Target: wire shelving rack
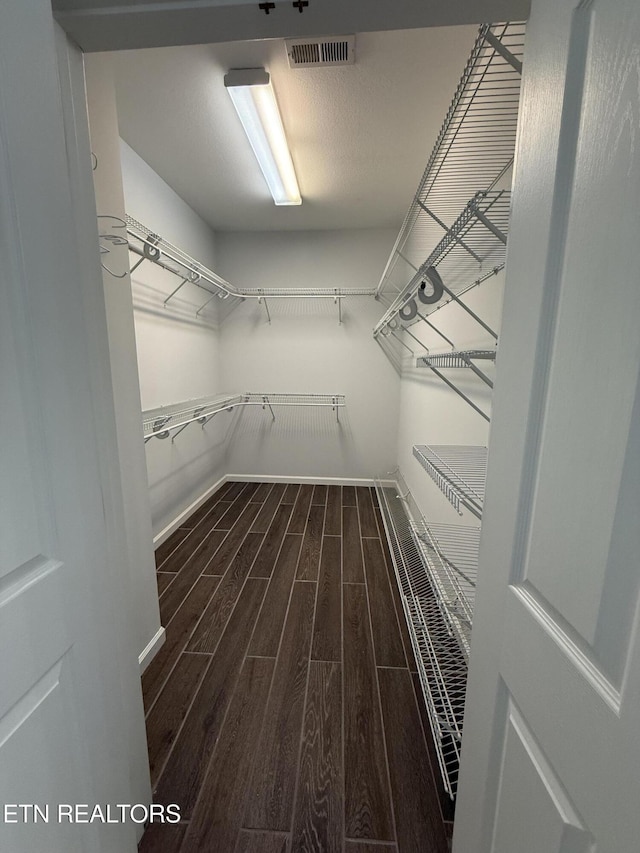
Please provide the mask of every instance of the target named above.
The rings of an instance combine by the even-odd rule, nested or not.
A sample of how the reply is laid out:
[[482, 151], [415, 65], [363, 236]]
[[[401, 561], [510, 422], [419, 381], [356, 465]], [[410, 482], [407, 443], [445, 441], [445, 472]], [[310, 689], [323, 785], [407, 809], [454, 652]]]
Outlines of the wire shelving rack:
[[[510, 209], [510, 192], [505, 189], [486, 192], [479, 192], [469, 201], [446, 233], [418, 266], [410, 264], [411, 272], [409, 280], [398, 294], [374, 329], [374, 336], [378, 336], [385, 328], [398, 319], [412, 321], [416, 315], [414, 309], [405, 314], [409, 304], [419, 308], [422, 314], [428, 315], [434, 311], [443, 296], [461, 303], [457, 292], [465, 288], [477, 272], [479, 262], [488, 264], [492, 272], [504, 266], [505, 261]], [[429, 294], [425, 288], [433, 268], [437, 269], [440, 297], [432, 287]]]
[[460, 350], [456, 351], [428, 355], [419, 357], [416, 362], [417, 367], [462, 368], [467, 368], [471, 366], [470, 362], [474, 360], [484, 360], [495, 361], [496, 355], [496, 350]]
[[335, 287], [319, 288], [307, 287], [255, 288], [240, 288], [230, 283], [177, 247], [161, 237], [136, 220], [127, 215], [125, 219], [130, 251], [140, 258], [132, 268], [132, 272], [146, 259], [179, 276], [182, 280], [175, 289], [165, 300], [165, 306], [188, 282], [209, 293], [209, 297], [198, 310], [198, 316], [214, 298], [254, 299], [266, 303], [266, 299], [281, 298], [332, 299], [339, 304], [345, 297], [364, 296], [374, 297], [376, 288], [363, 289]]
[[142, 413], [143, 434], [145, 443], [152, 438], [164, 439], [171, 436], [174, 440], [188, 425], [198, 422], [204, 427], [218, 412], [229, 411], [238, 406], [259, 406], [270, 411], [272, 417], [275, 421], [274, 407], [317, 407], [332, 408], [339, 420], [339, 409], [346, 406], [345, 394], [290, 394], [262, 392], [245, 392], [240, 394], [230, 394], [199, 398], [149, 410]]
[[[474, 533], [460, 535], [452, 525], [448, 531], [441, 526], [429, 526], [418, 512], [412, 497], [403, 484], [402, 489], [386, 487], [378, 479], [376, 489], [414, 653], [438, 760], [445, 788], [453, 800], [456, 795], [462, 739], [470, 625], [466, 626], [467, 612], [472, 604], [472, 596], [469, 590], [474, 585], [477, 562], [473, 565]], [[444, 543], [454, 550], [447, 557]], [[398, 471], [398, 481], [403, 482]]]
[[524, 43], [525, 25], [522, 21], [481, 25], [470, 56], [424, 172], [377, 287], [378, 294], [388, 293], [392, 299], [405, 290], [407, 281], [440, 240], [443, 232], [449, 230], [464, 204], [478, 192], [492, 191], [510, 170], [514, 156]]
[[463, 506], [481, 520], [484, 500], [487, 463], [487, 448], [479, 446], [439, 445], [430, 446], [417, 444], [413, 449], [413, 454], [459, 514], [462, 514], [460, 507]]
[[[412, 581], [416, 591], [424, 591], [425, 584], [429, 584], [438, 601], [443, 617], [450, 627], [467, 662], [469, 658], [477, 573], [480, 528], [457, 525], [434, 524], [421, 517], [419, 521], [410, 521], [413, 537], [426, 569], [426, 574], [418, 574]], [[421, 600], [427, 596], [422, 592]]]
[[[416, 367], [424, 367], [429, 368], [438, 376], [451, 385], [450, 381], [443, 377], [438, 369], [464, 368], [469, 369], [493, 390], [493, 381], [474, 362], [478, 360], [495, 361], [496, 355], [496, 350], [460, 350], [446, 353], [430, 354], [419, 357], [416, 361]], [[457, 388], [454, 384], [454, 389], [467, 399]]]

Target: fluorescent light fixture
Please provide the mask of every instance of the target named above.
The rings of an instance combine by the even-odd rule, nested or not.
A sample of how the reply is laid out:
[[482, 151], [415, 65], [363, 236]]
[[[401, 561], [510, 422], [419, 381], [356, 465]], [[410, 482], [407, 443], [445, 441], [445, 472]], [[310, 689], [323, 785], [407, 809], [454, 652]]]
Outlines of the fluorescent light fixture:
[[259, 164], [276, 205], [300, 205], [302, 202], [295, 173], [274, 91], [271, 85], [269, 73], [261, 69], [237, 69], [229, 71], [223, 79]]

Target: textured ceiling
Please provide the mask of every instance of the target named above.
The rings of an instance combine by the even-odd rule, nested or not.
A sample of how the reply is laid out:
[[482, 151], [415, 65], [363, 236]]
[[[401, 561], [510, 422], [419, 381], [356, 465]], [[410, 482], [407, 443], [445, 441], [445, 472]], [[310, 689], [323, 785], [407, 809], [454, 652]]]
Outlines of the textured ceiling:
[[[399, 227], [410, 202], [471, 49], [478, 28], [469, 26], [357, 34], [355, 66], [289, 70], [283, 40], [271, 40], [125, 51], [113, 54], [121, 135], [214, 230], [267, 230]], [[301, 207], [275, 208], [222, 82], [229, 68], [265, 66], [271, 73], [304, 200]]]

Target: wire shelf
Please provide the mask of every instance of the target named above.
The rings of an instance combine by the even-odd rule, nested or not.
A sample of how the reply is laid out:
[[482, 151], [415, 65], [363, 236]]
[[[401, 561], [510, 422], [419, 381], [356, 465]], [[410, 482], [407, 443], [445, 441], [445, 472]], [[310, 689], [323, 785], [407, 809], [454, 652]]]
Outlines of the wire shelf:
[[154, 437], [161, 439], [167, 438], [176, 430], [180, 431], [193, 422], [197, 422], [204, 426], [208, 420], [221, 411], [230, 410], [237, 406], [259, 405], [264, 409], [268, 408], [275, 419], [272, 406], [319, 407], [329, 407], [336, 412], [347, 404], [344, 394], [292, 394], [245, 392], [241, 394], [230, 394], [195, 399], [145, 411], [142, 415], [144, 442]]
[[426, 568], [426, 575], [418, 575], [412, 579], [414, 588], [419, 591], [428, 583], [437, 598], [444, 618], [454, 635], [467, 662], [470, 654], [471, 633], [477, 574], [480, 528], [429, 523], [422, 516], [419, 521], [410, 521], [414, 541]]
[[496, 356], [495, 350], [468, 350], [464, 351], [454, 351], [449, 353], [433, 354], [429, 353], [417, 359], [416, 366], [429, 368], [488, 421], [490, 420], [488, 415], [479, 407], [460, 389], [449, 379], [440, 373], [440, 369], [459, 368], [465, 368], [471, 371], [493, 390], [493, 380], [473, 362], [477, 360], [487, 360], [494, 361]]
[[460, 507], [463, 506], [481, 520], [484, 500], [487, 462], [487, 448], [480, 446], [459, 446], [451, 445], [437, 446], [415, 445], [413, 449], [413, 454], [459, 514], [462, 514]]
[[211, 297], [210, 301], [217, 296], [222, 299], [229, 298], [263, 300], [269, 298], [329, 298], [337, 301], [350, 296], [375, 296], [376, 288], [363, 289], [332, 287], [323, 288], [299, 287], [265, 288], [239, 288], [227, 281], [180, 249], [158, 235], [136, 220], [127, 215], [125, 219], [127, 233], [129, 237], [129, 249], [140, 256], [141, 260], [150, 260], [185, 280], [165, 301], [165, 305], [175, 295], [183, 284], [192, 283], [209, 293]]
[[525, 24], [520, 22], [482, 25], [419, 185], [379, 282], [378, 293], [386, 291], [394, 295], [403, 291], [412, 269], [416, 269], [439, 241], [443, 230], [449, 229], [463, 205], [477, 192], [492, 190], [510, 168], [514, 157], [524, 44]]
[[406, 509], [407, 501], [396, 489], [384, 487], [380, 481], [376, 481], [376, 489], [411, 640], [439, 764], [445, 788], [452, 799], [456, 796], [462, 736], [467, 674], [467, 664], [465, 656], [451, 627], [451, 619], [447, 616], [438, 586], [432, 579], [418, 533], [423, 527], [415, 523]]
[[[493, 271], [504, 265], [506, 256], [506, 241], [509, 225], [511, 193], [505, 189], [500, 191], [480, 192], [470, 199], [453, 224], [419, 266], [411, 265], [411, 275], [374, 329], [376, 336], [397, 317], [404, 320], [401, 310], [417, 297], [421, 313], [428, 315], [437, 309], [440, 299], [430, 302], [424, 300], [421, 293], [422, 287], [429, 278], [428, 271], [432, 268], [436, 268], [444, 289], [440, 294], [441, 299], [446, 292], [452, 298], [468, 288], [469, 281], [477, 272], [478, 262], [489, 265]], [[415, 316], [414, 311], [408, 319], [413, 320]]]
[[453, 351], [448, 353], [430, 354], [417, 358], [416, 363], [416, 367], [460, 368], [468, 368], [471, 366], [469, 362], [473, 360], [486, 360], [495, 361], [496, 355], [496, 350], [466, 350], [462, 351]]
[[246, 404], [251, 404], [269, 402], [274, 405], [297, 406], [329, 406], [333, 408], [345, 405], [345, 395], [309, 394], [296, 394], [264, 393], [248, 392], [242, 395], [242, 402]]
[[228, 410], [241, 403], [241, 395], [232, 395], [227, 394], [213, 397], [203, 397], [165, 406], [155, 408], [142, 413], [143, 430], [145, 441], [153, 437], [166, 438], [174, 431], [196, 421], [204, 425], [209, 418], [221, 411]]

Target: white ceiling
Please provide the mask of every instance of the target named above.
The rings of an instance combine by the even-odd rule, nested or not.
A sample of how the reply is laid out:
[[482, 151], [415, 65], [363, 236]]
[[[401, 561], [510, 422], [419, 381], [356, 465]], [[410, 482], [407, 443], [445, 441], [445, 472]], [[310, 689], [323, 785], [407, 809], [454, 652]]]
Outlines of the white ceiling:
[[[411, 201], [478, 31], [474, 26], [358, 33], [355, 66], [289, 70], [283, 40], [270, 40], [124, 51], [112, 54], [115, 71], [121, 135], [214, 230], [276, 230], [399, 227]], [[265, 66], [272, 76], [303, 197], [302, 207], [275, 208], [222, 82], [229, 68]]]

